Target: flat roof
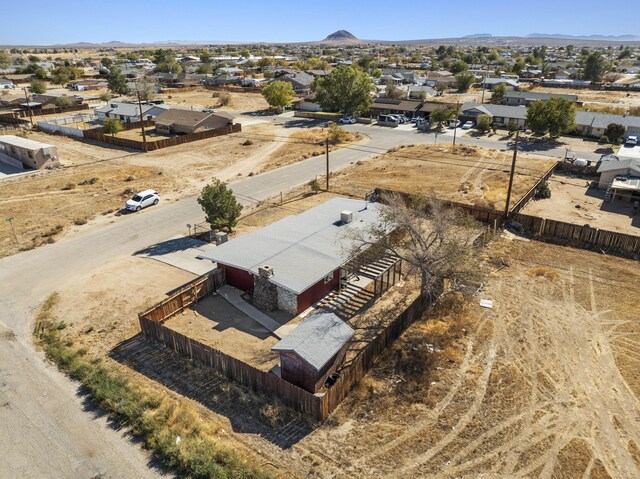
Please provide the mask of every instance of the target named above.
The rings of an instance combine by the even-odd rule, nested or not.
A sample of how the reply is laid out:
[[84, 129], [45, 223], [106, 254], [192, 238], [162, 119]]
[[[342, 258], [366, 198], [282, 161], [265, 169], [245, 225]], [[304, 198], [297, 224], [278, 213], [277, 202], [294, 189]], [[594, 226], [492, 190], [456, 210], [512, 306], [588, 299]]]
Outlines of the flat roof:
[[0, 135], [0, 143], [27, 149], [31, 150], [46, 149], [44, 148], [56, 147], [53, 145], [41, 142], [20, 137], [12, 135]]
[[[287, 217], [256, 231], [228, 241], [199, 256], [221, 264], [238, 268], [257, 275], [260, 267], [267, 265], [274, 271], [269, 281], [297, 294], [301, 293], [309, 288], [337, 269], [348, 260], [348, 252], [357, 243], [349, 233], [360, 230], [366, 235], [371, 226], [380, 223], [383, 205], [345, 198], [334, 198], [300, 214]], [[342, 211], [351, 211], [353, 217], [351, 223], [343, 224], [340, 220]]]
[[284, 338], [272, 347], [273, 351], [293, 352], [318, 371], [330, 361], [351, 338], [355, 334], [353, 329], [333, 313], [322, 312], [313, 314], [303, 320]]
[[616, 177], [612, 183], [610, 188], [617, 190], [636, 191], [640, 191], [640, 177]]

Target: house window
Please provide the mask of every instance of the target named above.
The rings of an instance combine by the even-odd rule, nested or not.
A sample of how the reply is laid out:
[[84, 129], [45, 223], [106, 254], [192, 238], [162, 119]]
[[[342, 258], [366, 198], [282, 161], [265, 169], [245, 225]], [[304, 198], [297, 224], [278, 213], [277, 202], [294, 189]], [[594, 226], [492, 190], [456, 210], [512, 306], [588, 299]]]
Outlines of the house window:
[[324, 277], [324, 283], [326, 284], [330, 283], [333, 279], [333, 273], [330, 274]]
[[28, 153], [28, 157], [31, 159], [33, 159], [33, 152], [31, 151], [26, 152]]

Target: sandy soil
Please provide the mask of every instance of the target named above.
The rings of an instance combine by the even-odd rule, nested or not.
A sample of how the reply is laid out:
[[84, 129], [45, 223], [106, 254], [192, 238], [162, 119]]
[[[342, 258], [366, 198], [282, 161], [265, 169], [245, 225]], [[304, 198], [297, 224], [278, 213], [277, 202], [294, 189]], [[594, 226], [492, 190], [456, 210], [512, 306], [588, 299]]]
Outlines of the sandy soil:
[[[358, 164], [335, 175], [333, 181], [338, 191], [344, 191], [354, 195], [363, 195], [376, 186], [410, 193], [421, 192], [425, 194], [433, 191], [450, 199], [465, 203], [500, 208], [504, 208], [512, 154], [468, 146], [446, 147], [430, 145], [415, 145], [399, 148], [394, 152], [376, 158], [365, 163]], [[554, 160], [524, 155], [519, 155], [514, 181], [512, 198], [514, 202], [528, 191], [543, 172], [549, 168]]]
[[493, 273], [479, 297], [494, 299], [494, 310], [471, 306], [459, 315], [450, 307], [434, 310], [427, 322], [420, 322], [410, 328], [324, 426], [319, 428], [290, 450], [286, 456], [304, 477], [332, 477], [525, 478], [628, 478], [640, 475], [638, 456], [640, 409], [640, 381], [637, 375], [640, 359], [640, 324], [628, 286], [636, 290], [640, 273], [635, 262], [539, 243], [501, 240], [487, 251], [487, 259], [495, 272], [506, 260], [509, 266]]
[[246, 113], [264, 110], [270, 108], [261, 93], [243, 93], [229, 92], [230, 97], [230, 101], [228, 105], [222, 106], [217, 98], [213, 96], [215, 92], [211, 90], [207, 90], [203, 89], [191, 92], [163, 93], [155, 95], [153, 99], [161, 99], [170, 104], [177, 106], [183, 105], [204, 108], [212, 108], [220, 110], [230, 110], [238, 112]]
[[552, 194], [550, 199], [530, 201], [521, 213], [577, 224], [586, 224], [602, 229], [635, 235], [640, 235], [640, 216], [634, 215], [631, 203], [617, 200], [612, 203], [604, 201], [604, 191], [587, 187], [588, 180], [559, 175], [555, 175], [550, 178], [549, 186]]
[[632, 106], [640, 106], [640, 92], [598, 91], [594, 90], [559, 88], [540, 87], [535, 89], [532, 91], [543, 93], [573, 94], [578, 95], [579, 102], [597, 102], [617, 104]]

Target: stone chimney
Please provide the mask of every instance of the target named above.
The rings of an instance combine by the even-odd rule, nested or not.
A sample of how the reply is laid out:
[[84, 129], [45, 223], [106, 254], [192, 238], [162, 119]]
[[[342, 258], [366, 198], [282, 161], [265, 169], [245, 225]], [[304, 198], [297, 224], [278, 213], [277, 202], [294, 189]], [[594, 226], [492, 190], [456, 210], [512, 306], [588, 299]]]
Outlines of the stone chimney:
[[273, 268], [268, 265], [264, 265], [258, 268], [258, 275], [254, 279], [254, 287], [253, 302], [256, 307], [264, 311], [272, 311], [278, 308], [278, 295], [277, 286], [270, 281], [271, 278], [274, 274]]

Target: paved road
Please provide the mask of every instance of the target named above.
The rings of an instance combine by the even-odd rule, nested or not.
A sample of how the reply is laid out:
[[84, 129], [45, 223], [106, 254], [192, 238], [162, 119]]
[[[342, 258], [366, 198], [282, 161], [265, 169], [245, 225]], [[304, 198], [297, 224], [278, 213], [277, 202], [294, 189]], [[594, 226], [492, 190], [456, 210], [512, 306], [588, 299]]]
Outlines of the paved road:
[[[51, 292], [61, 288], [75, 276], [85, 274], [117, 258], [184, 232], [187, 224], [202, 221], [202, 213], [194, 197], [118, 218], [116, 222], [98, 229], [91, 229], [50, 245], [0, 260], [0, 379], [0, 478], [90, 478], [100, 474], [105, 478], [141, 478], [162, 476], [160, 472], [149, 468], [147, 455], [108, 426], [105, 419], [83, 411], [82, 400], [76, 396], [78, 386], [43, 361], [42, 354], [35, 351], [30, 339], [31, 323], [34, 311]], [[231, 187], [243, 203], [248, 204], [276, 195], [325, 173], [325, 157], [318, 157], [236, 182]], [[374, 126], [353, 125], [348, 128], [366, 133], [372, 138], [365, 144], [331, 153], [331, 171], [338, 170], [358, 160], [365, 160], [393, 146], [404, 143], [433, 143], [435, 135], [410, 131], [400, 131]], [[505, 147], [504, 143], [483, 139], [461, 137], [459, 142], [501, 149]], [[564, 149], [555, 149], [544, 153], [564, 157]], [[300, 121], [288, 119], [275, 121]], [[438, 142], [445, 140], [442, 134]]]

